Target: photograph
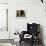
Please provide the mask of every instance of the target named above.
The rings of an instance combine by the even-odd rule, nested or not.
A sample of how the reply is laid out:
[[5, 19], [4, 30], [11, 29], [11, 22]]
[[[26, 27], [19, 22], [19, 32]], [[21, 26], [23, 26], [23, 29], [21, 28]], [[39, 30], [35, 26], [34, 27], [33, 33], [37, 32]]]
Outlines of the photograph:
[[25, 11], [23, 10], [17, 10], [16, 13], [16, 17], [25, 17]]

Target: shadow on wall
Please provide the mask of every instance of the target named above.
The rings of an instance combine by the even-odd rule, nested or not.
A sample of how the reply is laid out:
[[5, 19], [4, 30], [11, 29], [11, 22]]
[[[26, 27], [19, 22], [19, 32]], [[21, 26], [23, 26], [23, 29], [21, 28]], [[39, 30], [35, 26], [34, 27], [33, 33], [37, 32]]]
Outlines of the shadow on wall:
[[42, 41], [42, 45], [45, 46], [44, 43], [43, 31], [43, 27], [44, 26], [40, 25], [40, 38]]

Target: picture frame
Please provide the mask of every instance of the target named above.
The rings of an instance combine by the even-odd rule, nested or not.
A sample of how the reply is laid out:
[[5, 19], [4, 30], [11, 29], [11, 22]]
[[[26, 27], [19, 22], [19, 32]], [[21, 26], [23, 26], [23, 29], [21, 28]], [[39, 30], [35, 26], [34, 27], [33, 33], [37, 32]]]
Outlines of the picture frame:
[[25, 17], [25, 11], [23, 10], [16, 10], [16, 17]]

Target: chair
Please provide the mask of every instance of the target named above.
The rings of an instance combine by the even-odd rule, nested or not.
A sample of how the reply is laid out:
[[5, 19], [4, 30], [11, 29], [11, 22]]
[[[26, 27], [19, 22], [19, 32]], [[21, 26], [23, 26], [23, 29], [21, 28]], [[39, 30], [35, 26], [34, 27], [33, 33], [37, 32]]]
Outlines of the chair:
[[[34, 42], [38, 42], [39, 44], [39, 38], [40, 28], [40, 24], [33, 23], [31, 24], [27, 23], [27, 31], [22, 31], [22, 34], [18, 35], [20, 36], [20, 45], [22, 41], [25, 41], [24, 35], [27, 34], [31, 35], [32, 37], [28, 40], [31, 41], [32, 46]], [[26, 41], [28, 39], [27, 37]]]

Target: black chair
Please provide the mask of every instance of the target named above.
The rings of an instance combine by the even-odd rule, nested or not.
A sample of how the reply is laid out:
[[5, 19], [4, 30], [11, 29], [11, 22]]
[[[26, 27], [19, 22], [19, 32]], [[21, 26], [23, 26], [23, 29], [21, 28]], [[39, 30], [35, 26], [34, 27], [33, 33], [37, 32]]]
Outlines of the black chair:
[[[40, 24], [33, 23], [31, 24], [27, 23], [27, 31], [22, 31], [22, 34], [18, 35], [20, 36], [20, 45], [22, 41], [25, 41], [24, 36], [26, 34], [32, 35], [32, 39], [31, 37], [29, 41], [31, 41], [32, 46], [34, 42], [40, 43], [39, 42], [39, 38], [40, 28]], [[27, 40], [27, 39], [26, 38], [26, 40]]]

